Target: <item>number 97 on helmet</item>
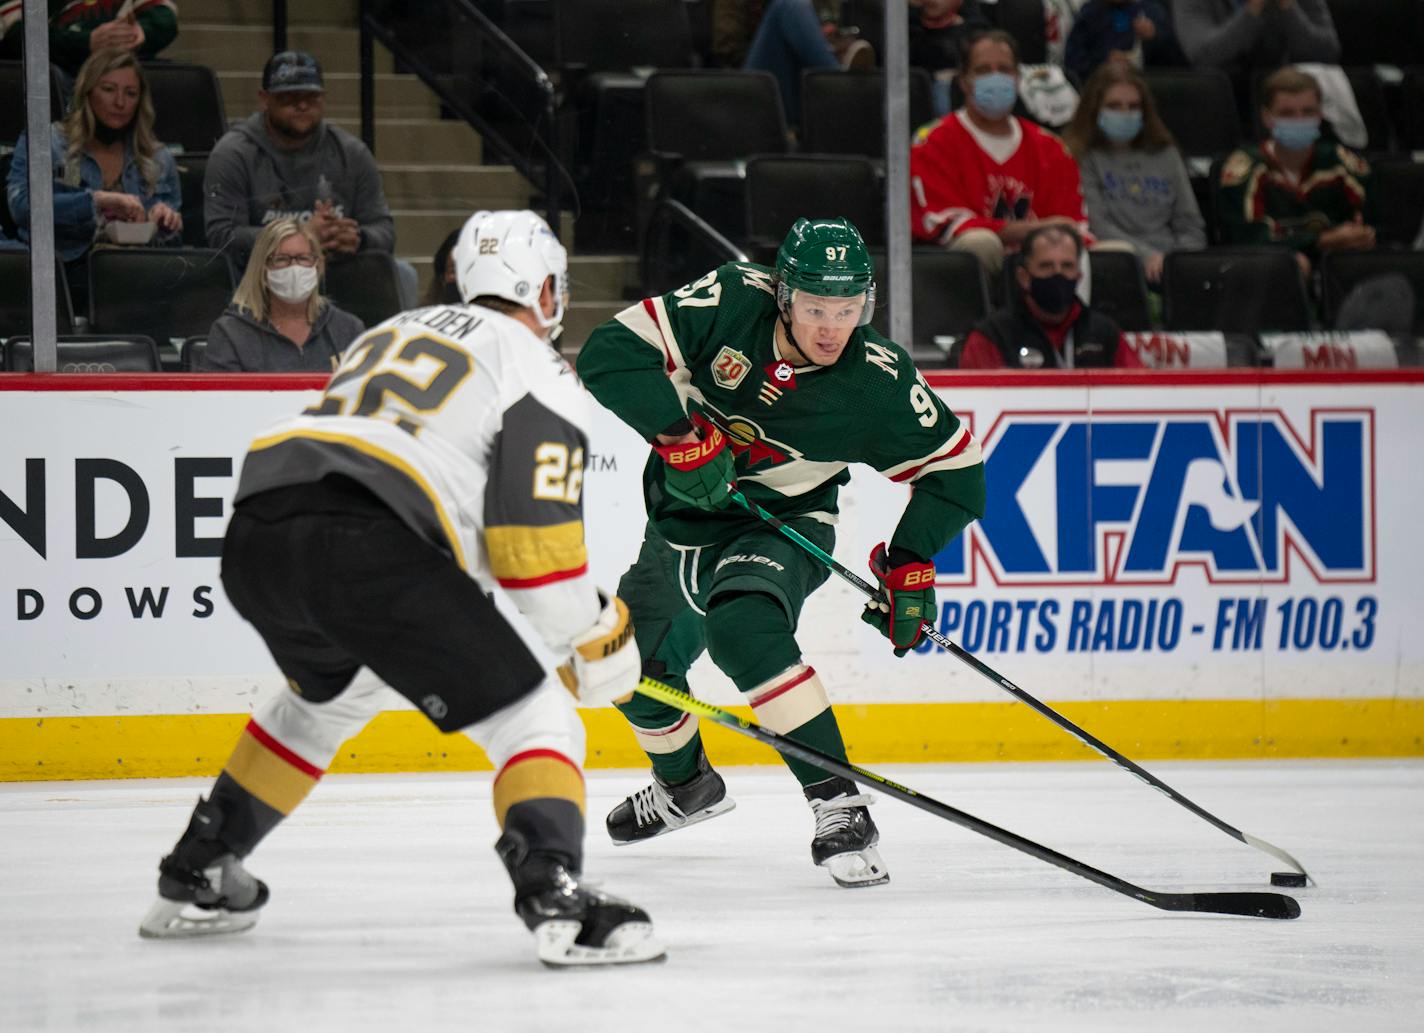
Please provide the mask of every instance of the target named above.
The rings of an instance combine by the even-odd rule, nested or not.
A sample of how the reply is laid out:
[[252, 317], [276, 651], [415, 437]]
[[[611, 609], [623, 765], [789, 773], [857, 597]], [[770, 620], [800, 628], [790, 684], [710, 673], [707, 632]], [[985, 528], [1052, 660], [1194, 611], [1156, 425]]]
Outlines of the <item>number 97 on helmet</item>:
[[853, 327], [867, 325], [873, 316], [876, 296], [874, 265], [859, 231], [846, 218], [802, 219], [796, 221], [778, 250], [775, 262], [778, 307], [787, 319], [818, 326]]

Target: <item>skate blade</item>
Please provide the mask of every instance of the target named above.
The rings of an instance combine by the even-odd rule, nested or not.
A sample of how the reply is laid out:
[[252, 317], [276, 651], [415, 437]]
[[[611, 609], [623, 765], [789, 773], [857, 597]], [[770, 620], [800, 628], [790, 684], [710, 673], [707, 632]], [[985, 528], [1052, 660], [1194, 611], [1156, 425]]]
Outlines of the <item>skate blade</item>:
[[662, 835], [688, 827], [730, 811], [736, 807], [735, 801], [729, 797], [724, 797], [721, 801], [709, 807], [694, 812], [684, 821], [676, 825], [666, 825], [663, 830], [650, 836], [639, 838], [621, 840], [610, 838], [613, 845], [620, 846], [631, 845], [644, 842]]
[[625, 922], [611, 930], [602, 947], [580, 945], [575, 942], [582, 928], [582, 923], [568, 920], [552, 920], [540, 924], [534, 931], [539, 959], [547, 966], [553, 968], [641, 963], [666, 960], [666, 950], [654, 934], [651, 922]]
[[832, 856], [819, 863], [825, 867], [839, 886], [847, 888], [859, 888], [887, 883], [890, 879], [888, 871], [875, 847], [869, 847], [862, 850]]
[[160, 898], [150, 909], [139, 925], [139, 936], [151, 939], [181, 939], [237, 933], [250, 929], [257, 923], [260, 912], [256, 910], [248, 912], [233, 912], [222, 909], [203, 909], [190, 902], [172, 901]]

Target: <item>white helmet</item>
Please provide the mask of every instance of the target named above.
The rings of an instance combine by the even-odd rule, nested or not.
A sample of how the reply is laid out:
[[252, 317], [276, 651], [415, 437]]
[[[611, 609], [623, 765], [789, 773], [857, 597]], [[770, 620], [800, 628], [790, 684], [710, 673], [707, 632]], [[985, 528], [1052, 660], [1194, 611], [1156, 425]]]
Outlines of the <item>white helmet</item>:
[[[464, 224], [452, 253], [460, 296], [467, 304], [481, 296], [495, 296], [531, 309], [540, 326], [552, 331], [562, 321], [567, 293], [567, 252], [542, 218], [528, 210], [477, 211]], [[546, 318], [539, 304], [542, 287], [549, 275], [554, 277], [555, 312]]]

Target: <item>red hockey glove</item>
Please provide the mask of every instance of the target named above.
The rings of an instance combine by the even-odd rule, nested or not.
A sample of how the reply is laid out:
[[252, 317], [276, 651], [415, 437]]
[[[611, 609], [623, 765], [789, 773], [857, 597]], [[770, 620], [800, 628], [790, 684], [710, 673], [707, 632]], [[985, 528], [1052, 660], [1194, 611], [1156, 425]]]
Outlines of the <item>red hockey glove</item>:
[[726, 447], [726, 437], [701, 414], [693, 414], [691, 421], [700, 434], [700, 440], [677, 444], [652, 446], [665, 462], [665, 485], [669, 494], [697, 508], [710, 511], [723, 508], [728, 504], [731, 484], [735, 479], [735, 469], [732, 455]]
[[896, 656], [901, 657], [916, 646], [922, 636], [921, 622], [934, 622], [937, 611], [934, 592], [935, 569], [931, 563], [915, 560], [891, 568], [885, 544], [881, 543], [871, 551], [869, 565], [881, 587], [883, 597], [878, 595], [867, 603], [861, 619], [878, 629], [890, 639]]

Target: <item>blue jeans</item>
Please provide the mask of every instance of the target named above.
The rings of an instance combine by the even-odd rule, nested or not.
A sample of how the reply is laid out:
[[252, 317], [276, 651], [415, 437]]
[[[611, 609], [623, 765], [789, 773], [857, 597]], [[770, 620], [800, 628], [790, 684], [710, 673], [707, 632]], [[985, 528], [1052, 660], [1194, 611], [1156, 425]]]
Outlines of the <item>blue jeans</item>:
[[839, 68], [840, 63], [833, 53], [822, 32], [820, 20], [810, 0], [774, 0], [767, 7], [751, 43], [743, 67], [747, 70], [759, 70], [771, 72], [777, 80], [787, 121], [792, 124], [799, 123], [799, 92], [801, 72], [807, 68]]

